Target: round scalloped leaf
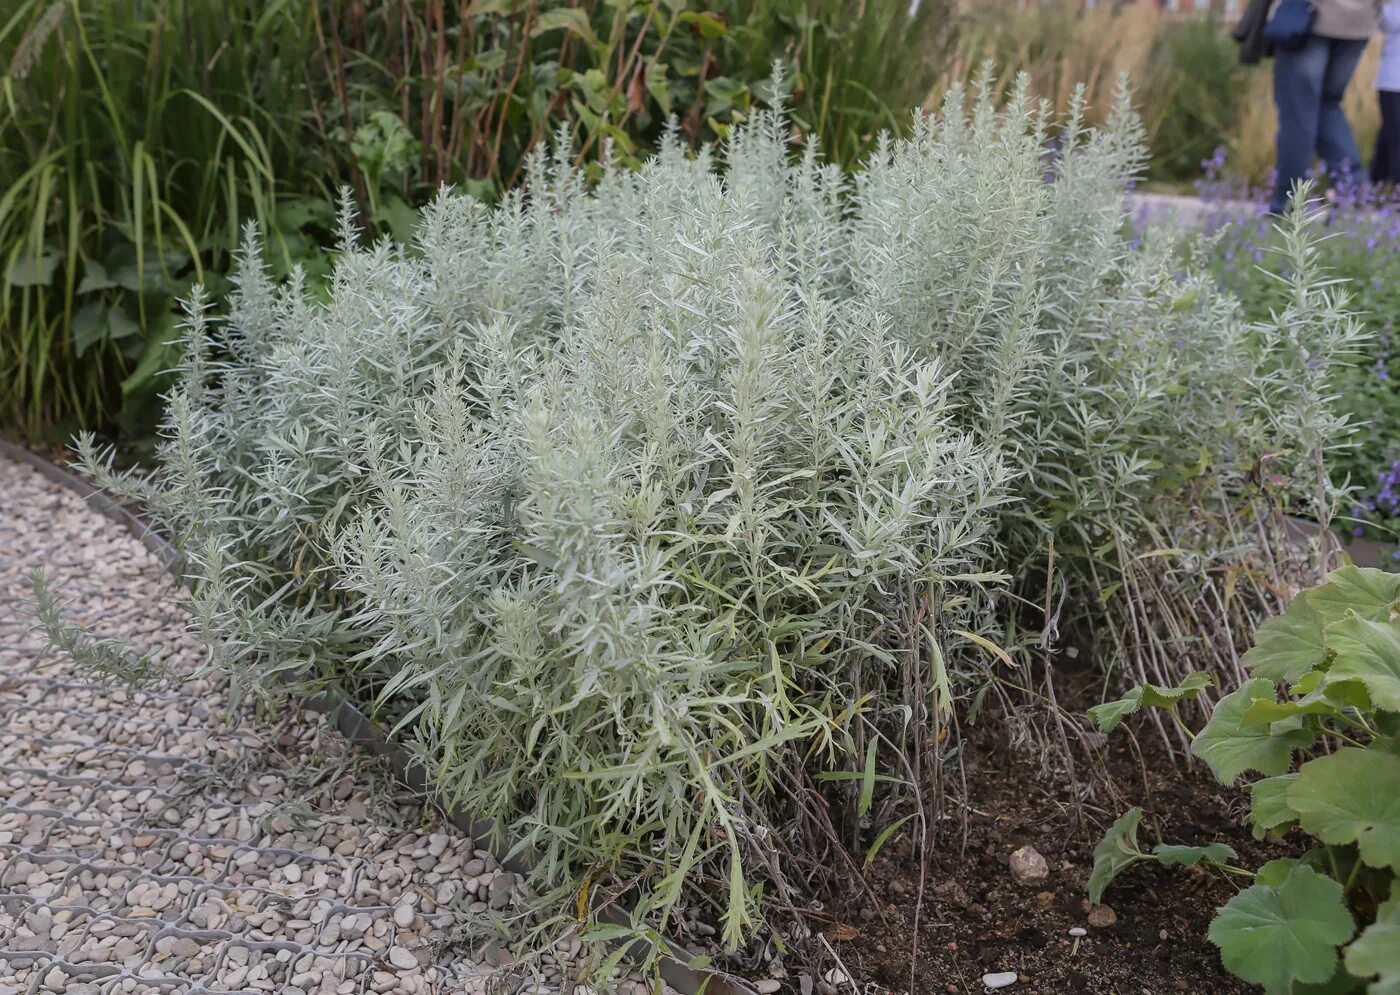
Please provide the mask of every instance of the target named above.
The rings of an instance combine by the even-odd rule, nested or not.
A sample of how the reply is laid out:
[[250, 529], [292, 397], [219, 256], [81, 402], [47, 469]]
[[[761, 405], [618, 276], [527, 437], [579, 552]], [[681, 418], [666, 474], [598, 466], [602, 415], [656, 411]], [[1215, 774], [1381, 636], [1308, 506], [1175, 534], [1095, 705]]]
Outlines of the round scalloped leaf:
[[1184, 700], [1195, 698], [1204, 690], [1211, 686], [1212, 680], [1210, 676], [1202, 672], [1190, 672], [1176, 687], [1162, 687], [1150, 684], [1143, 685], [1141, 692], [1141, 702], [1144, 707], [1153, 707], [1170, 708]]
[[1194, 672], [1189, 674], [1176, 687], [1165, 687], [1149, 684], [1134, 687], [1118, 699], [1100, 704], [1087, 710], [1089, 717], [1105, 732], [1111, 731], [1126, 717], [1145, 707], [1171, 708], [1182, 701], [1196, 697], [1213, 683], [1211, 677], [1205, 673]]
[[1234, 849], [1224, 843], [1214, 843], [1203, 846], [1195, 846], [1160, 844], [1154, 848], [1153, 853], [1162, 865], [1194, 866], [1204, 861], [1209, 863], [1222, 864], [1236, 858], [1237, 854]]
[[1400, 611], [1400, 574], [1393, 574], [1379, 569], [1345, 566], [1330, 574], [1326, 583], [1302, 596], [1322, 619], [1323, 625], [1342, 619], [1352, 612], [1372, 621], [1384, 621], [1396, 618]]
[[1321, 696], [1309, 696], [1308, 698], [1279, 702], [1271, 698], [1255, 700], [1242, 717], [1241, 728], [1265, 725], [1297, 716], [1314, 714], [1335, 715], [1339, 710], [1337, 705]]
[[1327, 675], [1327, 685], [1354, 680], [1363, 684], [1377, 708], [1400, 712], [1400, 623], [1389, 621], [1373, 621], [1354, 615], [1328, 626], [1325, 635], [1327, 648], [1336, 655]]
[[1254, 770], [1266, 776], [1282, 775], [1291, 766], [1293, 749], [1309, 746], [1315, 738], [1314, 733], [1302, 728], [1283, 729], [1270, 725], [1243, 727], [1242, 720], [1256, 700], [1274, 700], [1275, 682], [1265, 678], [1254, 678], [1218, 702], [1207, 725], [1192, 743], [1191, 752], [1207, 763], [1218, 780], [1231, 785], [1245, 770]]
[[1300, 768], [1297, 779], [1287, 790], [1287, 805], [1297, 812], [1301, 827], [1324, 843], [1334, 846], [1356, 842], [1363, 862], [1372, 867], [1389, 867], [1400, 871], [1400, 757], [1378, 750], [1349, 747], [1310, 761]]
[[1254, 644], [1243, 656], [1242, 663], [1253, 676], [1290, 683], [1299, 679], [1324, 661], [1323, 618], [1311, 605], [1305, 595], [1296, 596], [1284, 612], [1260, 625], [1256, 631]]
[[1138, 711], [1141, 706], [1142, 687], [1135, 687], [1121, 698], [1094, 706], [1088, 709], [1088, 717], [1104, 732], [1110, 732], [1118, 726], [1124, 718]]
[[1257, 780], [1250, 786], [1251, 796], [1251, 820], [1254, 826], [1254, 835], [1261, 840], [1266, 832], [1296, 822], [1299, 815], [1287, 804], [1287, 792], [1290, 786], [1297, 778], [1297, 774], [1286, 774]]
[[1094, 850], [1092, 871], [1087, 888], [1089, 900], [1093, 905], [1098, 905], [1103, 892], [1119, 873], [1135, 862], [1144, 858], [1137, 840], [1137, 830], [1143, 814], [1142, 808], [1135, 807], [1128, 810], [1114, 822]]
[[1267, 862], [1258, 869], [1255, 874], [1255, 884], [1268, 886], [1276, 888], [1282, 885], [1295, 867], [1302, 865], [1304, 861], [1298, 858], [1277, 858]]
[[1322, 984], [1310, 984], [1300, 983], [1293, 988], [1293, 995], [1361, 995], [1365, 990], [1365, 982], [1355, 977], [1339, 964], [1332, 978]]
[[1225, 968], [1247, 981], [1263, 985], [1270, 995], [1292, 993], [1296, 983], [1322, 984], [1333, 979], [1338, 960], [1336, 947], [1350, 939], [1356, 927], [1343, 901], [1342, 885], [1306, 866], [1295, 866], [1278, 887], [1258, 883], [1235, 896], [1219, 911], [1209, 927], [1209, 939], [1219, 948]]
[[1354, 975], [1365, 978], [1379, 976], [1367, 988], [1368, 995], [1400, 995], [1400, 896], [1391, 898], [1379, 908], [1376, 919], [1345, 951], [1344, 958], [1347, 969]]

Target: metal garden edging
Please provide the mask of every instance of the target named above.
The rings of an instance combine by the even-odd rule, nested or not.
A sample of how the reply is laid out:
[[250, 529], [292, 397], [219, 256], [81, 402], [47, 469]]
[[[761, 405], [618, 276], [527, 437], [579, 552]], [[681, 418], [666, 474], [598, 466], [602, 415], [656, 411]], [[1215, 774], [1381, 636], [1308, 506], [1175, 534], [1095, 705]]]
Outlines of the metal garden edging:
[[[166, 571], [178, 575], [181, 558], [176, 548], [137, 511], [69, 471], [21, 447], [0, 438], [0, 456], [28, 466], [50, 480], [78, 494], [93, 509], [123, 527], [160, 561]], [[328, 715], [330, 724], [354, 746], [385, 759], [398, 780], [416, 793], [427, 794], [427, 772], [402, 747], [387, 740], [363, 712], [337, 692], [326, 690], [301, 699], [301, 704], [309, 710]], [[758, 995], [754, 988], [741, 978], [723, 972], [694, 970], [678, 959], [664, 958], [659, 969], [664, 982], [683, 995]], [[441, 809], [449, 822], [476, 840], [487, 837], [491, 824], [455, 807]], [[505, 854], [497, 857], [503, 868], [522, 875], [530, 871], [529, 862], [520, 855]], [[606, 918], [623, 922], [621, 913]]]

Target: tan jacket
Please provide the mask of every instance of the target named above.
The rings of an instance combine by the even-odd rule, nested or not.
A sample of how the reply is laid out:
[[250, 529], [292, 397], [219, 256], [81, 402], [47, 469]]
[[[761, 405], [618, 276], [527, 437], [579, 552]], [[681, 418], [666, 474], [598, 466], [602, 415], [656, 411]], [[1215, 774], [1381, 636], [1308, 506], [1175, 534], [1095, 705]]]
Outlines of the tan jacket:
[[1314, 0], [1317, 12], [1312, 34], [1328, 38], [1357, 40], [1368, 39], [1377, 32], [1383, 0]]

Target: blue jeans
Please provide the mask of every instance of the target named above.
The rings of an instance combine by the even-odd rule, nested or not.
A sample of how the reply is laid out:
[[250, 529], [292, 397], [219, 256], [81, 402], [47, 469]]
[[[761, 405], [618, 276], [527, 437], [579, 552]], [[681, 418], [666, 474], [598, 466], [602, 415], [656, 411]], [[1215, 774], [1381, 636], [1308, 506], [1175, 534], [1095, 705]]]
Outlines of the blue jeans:
[[1269, 208], [1277, 213], [1285, 209], [1294, 184], [1309, 174], [1315, 153], [1332, 175], [1360, 168], [1361, 157], [1341, 104], [1347, 86], [1365, 48], [1367, 41], [1334, 39], [1312, 35], [1300, 50], [1275, 52], [1274, 96], [1278, 114], [1277, 153], [1277, 180]]

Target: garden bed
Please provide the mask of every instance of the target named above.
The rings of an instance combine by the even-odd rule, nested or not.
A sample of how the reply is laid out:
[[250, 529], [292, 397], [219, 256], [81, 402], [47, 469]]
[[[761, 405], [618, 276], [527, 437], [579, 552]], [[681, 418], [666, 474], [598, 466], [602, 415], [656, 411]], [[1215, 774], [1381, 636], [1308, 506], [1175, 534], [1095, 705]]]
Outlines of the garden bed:
[[[1258, 990], [1227, 973], [1205, 931], [1216, 910], [1238, 890], [1222, 873], [1168, 871], [1152, 865], [1135, 867], [1116, 881], [1103, 900], [1115, 919], [1110, 925], [1094, 926], [1085, 892], [1095, 845], [1122, 808], [1138, 803], [1147, 810], [1143, 837], [1154, 838], [1148, 822], [1155, 817], [1165, 842], [1222, 841], [1235, 848], [1248, 868], [1280, 854], [1280, 847], [1254, 840], [1246, 823], [1246, 793], [1218, 785], [1201, 763], [1188, 770], [1179, 758], [1169, 758], [1155, 730], [1140, 727], [1137, 739], [1120, 733], [1110, 737], [1096, 767], [1078, 758], [1080, 779], [1096, 782], [1080, 821], [1064, 771], [1043, 771], [1039, 753], [1010, 754], [994, 729], [972, 737], [967, 748], [967, 794], [961, 809], [950, 807], [942, 838], [931, 854], [918, 934], [918, 965], [911, 989], [910, 956], [918, 895], [907, 838], [891, 845], [867, 875], [883, 909], [883, 916], [858, 894], [841, 918], [859, 933], [833, 948], [857, 980], [871, 980], [894, 992], [951, 993], [982, 992], [984, 973], [1016, 972], [1020, 979], [1007, 990], [1028, 995], [1059, 993], [1244, 993]], [[1044, 855], [1051, 873], [1044, 883], [1020, 885], [1008, 868], [1010, 854], [1028, 844]]]

